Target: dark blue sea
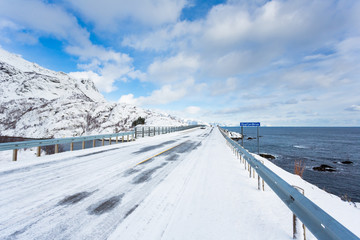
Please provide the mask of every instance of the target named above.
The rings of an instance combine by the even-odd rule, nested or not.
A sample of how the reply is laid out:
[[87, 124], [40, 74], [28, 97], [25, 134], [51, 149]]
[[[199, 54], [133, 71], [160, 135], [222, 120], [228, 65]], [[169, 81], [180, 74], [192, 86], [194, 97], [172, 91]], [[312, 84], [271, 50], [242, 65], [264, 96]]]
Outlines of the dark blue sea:
[[[302, 178], [326, 191], [343, 198], [346, 196], [355, 202], [360, 202], [360, 127], [260, 127], [260, 153], [268, 153], [277, 157], [271, 161], [278, 166], [291, 173], [294, 173], [294, 160], [302, 160], [306, 167]], [[244, 147], [252, 152], [257, 153], [257, 139], [245, 140], [249, 137], [257, 137], [256, 127], [244, 127]], [[324, 164], [334, 167], [335, 172], [319, 172], [312, 169], [321, 165]], [[230, 131], [241, 132], [241, 127], [223, 127]], [[353, 162], [352, 164], [342, 164], [342, 162], [347, 160]]]

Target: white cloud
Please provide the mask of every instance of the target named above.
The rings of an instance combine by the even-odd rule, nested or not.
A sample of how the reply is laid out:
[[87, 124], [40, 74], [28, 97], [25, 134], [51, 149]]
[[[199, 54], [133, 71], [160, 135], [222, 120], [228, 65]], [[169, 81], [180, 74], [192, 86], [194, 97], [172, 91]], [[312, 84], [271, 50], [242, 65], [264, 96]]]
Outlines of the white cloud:
[[98, 30], [105, 31], [116, 31], [122, 27], [120, 23], [124, 24], [126, 23], [133, 22], [148, 26], [155, 26], [178, 21], [181, 11], [186, 4], [186, 0], [134, 0], [130, 1], [124, 0], [105, 0], [101, 1], [95, 0], [78, 0], [74, 1], [70, 0], [64, 0], [69, 4], [67, 5], [80, 13], [86, 21], [92, 22]]
[[360, 110], [360, 105], [351, 105], [351, 106], [345, 109], [345, 110], [355, 112], [359, 112]]
[[[36, 43], [36, 39], [41, 36], [49, 36], [54, 37], [65, 42], [65, 51], [70, 54], [78, 57], [80, 61], [78, 67], [86, 71], [72, 74], [75, 76], [83, 77], [87, 76], [94, 80], [95, 84], [101, 91], [110, 92], [115, 90], [114, 84], [116, 80], [124, 81], [135, 78], [144, 79], [144, 75], [140, 70], [135, 70], [132, 64], [133, 59], [129, 55], [99, 46], [93, 44], [90, 40], [90, 33], [84, 28], [79, 25], [76, 18], [65, 10], [62, 6], [55, 4], [51, 4], [37, 0], [6, 0], [0, 2], [0, 16], [7, 19], [0, 21], [0, 27], [12, 28], [16, 33], [17, 39], [29, 43]], [[30, 33], [22, 33], [22, 29], [30, 30]]]
[[13, 22], [9, 20], [5, 19], [0, 19], [0, 28], [1, 30], [6, 29], [12, 29], [19, 30], [19, 27]]
[[145, 78], [143, 73], [138, 70], [135, 70], [132, 64], [132, 59], [129, 55], [118, 52], [111, 50], [106, 49], [100, 46], [92, 45], [87, 46], [67, 46], [66, 51], [73, 55], [78, 56], [80, 60], [84, 64], [79, 64], [78, 67], [85, 70], [85, 74], [89, 72], [93, 73], [94, 71], [99, 76], [97, 81], [95, 81], [95, 85], [102, 91], [109, 92], [116, 90], [114, 86], [115, 81], [125, 81], [136, 78], [143, 79]]
[[229, 77], [231, 78], [227, 78], [224, 82], [220, 81], [215, 82], [211, 88], [211, 94], [215, 96], [218, 95], [228, 94], [233, 92], [237, 90], [239, 83], [238, 85], [239, 80], [238, 79], [234, 77]]
[[151, 95], [150, 96], [145, 98], [141, 98], [142, 104], [146, 103], [148, 105], [152, 105], [165, 104], [173, 102], [182, 98], [187, 94], [187, 90], [185, 87], [181, 88], [175, 88], [170, 85], [165, 85], [160, 88], [160, 89], [153, 91]]
[[333, 1], [323, 1], [297, 0], [295, 1], [278, 1], [260, 2], [251, 6], [233, 1], [229, 3], [215, 6], [208, 14], [206, 18], [191, 22], [183, 21], [150, 33], [146, 35], [134, 35], [124, 39], [123, 44], [142, 50], [158, 50], [180, 52], [186, 55], [196, 56], [200, 65], [200, 70], [205, 76], [230, 77], [236, 74], [252, 73], [267, 67], [285, 56], [293, 58], [305, 52], [311, 53], [314, 49], [333, 45], [333, 40], [343, 33], [345, 29], [353, 31], [348, 15], [353, 14], [345, 4]]
[[313, 96], [306, 96], [302, 98], [301, 101], [306, 102], [310, 102], [319, 100], [315, 97]]
[[118, 101], [119, 103], [123, 103], [133, 105], [139, 105], [138, 101], [135, 97], [134, 99], [134, 95], [132, 94], [129, 94], [121, 96], [119, 100]]
[[306, 56], [305, 55], [304, 60], [307, 61], [322, 60], [327, 58], [329, 57], [328, 55], [320, 54], [315, 54], [313, 55]]
[[122, 45], [131, 47], [140, 50], [153, 50], [161, 52], [162, 51], [166, 51], [169, 49], [183, 49], [191, 44], [191, 38], [200, 33], [202, 29], [201, 22], [196, 22], [180, 21], [172, 25], [168, 25], [162, 28], [151, 31], [150, 32], [140, 33], [140, 36], [136, 34], [132, 34], [124, 37]]
[[174, 82], [183, 81], [192, 76], [196, 72], [199, 67], [199, 63], [196, 57], [187, 55], [180, 53], [173, 57], [168, 58], [164, 60], [157, 60], [152, 63], [148, 68], [148, 76], [152, 81], [160, 83], [170, 83]]
[[283, 103], [289, 105], [297, 104], [299, 102], [295, 99], [290, 99], [286, 101]]
[[53, 4], [47, 4], [38, 0], [4, 0], [0, 2], [0, 15], [4, 18], [10, 21], [15, 22], [18, 27], [22, 29], [29, 29], [35, 33], [54, 37], [60, 39], [65, 39], [74, 44], [89, 44], [89, 33], [78, 24], [76, 18], [57, 5]]
[[135, 99], [133, 94], [124, 95], [120, 97], [119, 102], [131, 102], [132, 104], [139, 105], [153, 106], [158, 105], [163, 105], [171, 103], [180, 100], [186, 96], [191, 92], [193, 94], [199, 91], [203, 88], [201, 84], [196, 85], [193, 79], [187, 79], [182, 82], [174, 85], [170, 84], [163, 85], [158, 89], [154, 90], [149, 96], [141, 96]]
[[[187, 1], [183, 0], [166, 1], [164, 0], [106, 1], [85, 0], [73, 1], [69, 0], [55, 1], [25, 0], [2, 0], [0, 4], [0, 39], [5, 42], [20, 39], [33, 41], [40, 37], [53, 37], [62, 41], [66, 52], [79, 58], [78, 68], [84, 72], [71, 73], [81, 77], [91, 77], [99, 89], [105, 92], [115, 91], [116, 81], [127, 81], [136, 78], [157, 89], [146, 96], [135, 97], [131, 94], [122, 96], [118, 101], [144, 105], [163, 105], [195, 97], [210, 104], [215, 103], [213, 116], [230, 118], [231, 112], [245, 118], [246, 111], [271, 119], [286, 121], [288, 116], [295, 120], [300, 111], [290, 110], [296, 102], [296, 108], [303, 108], [319, 114], [319, 118], [326, 118], [342, 112], [346, 109], [357, 109], [359, 98], [356, 89], [360, 89], [358, 78], [360, 74], [360, 2], [355, 0], [335, 1], [318, 1], [308, 0], [242, 1], [230, 0], [223, 4], [214, 6], [205, 17], [194, 21], [180, 21], [179, 16]], [[96, 45], [91, 42], [89, 30], [100, 43], [104, 39], [107, 44], [118, 43], [111, 48]], [[131, 54], [125, 54], [115, 50], [122, 47]], [[144, 59], [133, 61], [132, 56], [140, 56]], [[135, 69], [134, 63], [141, 65], [142, 71]], [[130, 50], [126, 47], [131, 47], [136, 50]], [[189, 108], [189, 112], [197, 110]], [[143, 56], [140, 51], [146, 51]], [[82, 24], [77, 23], [80, 18]]]
[[201, 108], [196, 106], [190, 106], [186, 108], [185, 107], [185, 112], [192, 115], [195, 115], [201, 112]]

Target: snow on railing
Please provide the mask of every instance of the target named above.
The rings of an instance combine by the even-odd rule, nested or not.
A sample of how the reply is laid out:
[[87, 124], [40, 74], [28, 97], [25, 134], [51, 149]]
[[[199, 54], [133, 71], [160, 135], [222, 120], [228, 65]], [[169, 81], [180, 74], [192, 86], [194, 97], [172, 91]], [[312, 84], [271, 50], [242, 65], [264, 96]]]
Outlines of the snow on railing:
[[135, 138], [143, 137], [148, 136], [153, 136], [157, 135], [170, 133], [173, 132], [185, 130], [202, 126], [203, 125], [190, 125], [186, 126], [136, 126], [134, 129], [135, 134]]
[[[132, 141], [135, 139], [134, 135], [134, 131], [130, 131], [128, 132], [123, 132], [110, 134], [106, 134], [89, 136], [74, 137], [66, 138], [46, 139], [42, 140], [35, 140], [16, 142], [0, 143], [0, 151], [13, 150], [13, 161], [17, 161], [17, 153], [19, 149], [37, 147], [37, 156], [40, 157], [41, 153], [41, 147], [46, 146], [55, 145], [55, 153], [59, 153], [59, 144], [70, 144], [70, 151], [73, 151], [74, 146], [73, 143], [76, 142], [82, 142], [82, 149], [85, 149], [85, 142], [93, 140], [93, 147], [95, 147], [95, 141], [101, 139], [102, 141], [102, 146], [104, 146], [105, 139], [109, 140], [110, 146], [112, 142], [112, 138], [115, 138], [115, 142], [118, 143], [120, 136], [122, 142], [127, 141]], [[126, 140], [123, 138], [126, 136]]]
[[229, 138], [223, 129], [219, 128], [222, 134], [227, 141], [228, 144], [236, 155], [245, 165], [245, 170], [247, 165], [250, 177], [253, 168], [253, 177], [255, 177], [255, 171], [258, 175], [258, 188], [260, 191], [260, 178], [262, 178], [267, 184], [296, 216], [300, 219], [316, 238], [321, 239], [336, 239], [343, 240], [360, 239], [318, 206], [273, 172], [262, 163], [249, 153], [249, 152], [236, 142]]
[[[16, 142], [0, 143], [0, 151], [13, 150], [13, 156], [12, 160], [17, 161], [18, 150], [28, 148], [37, 147], [37, 156], [40, 157], [41, 153], [41, 147], [55, 145], [55, 153], [59, 153], [59, 144], [70, 144], [70, 151], [73, 151], [75, 142], [82, 142], [82, 149], [85, 149], [85, 141], [93, 141], [92, 147], [96, 147], [96, 140], [102, 140], [102, 146], [104, 146], [105, 139], [109, 141], [109, 146], [113, 141], [117, 144], [119, 140], [119, 137], [121, 137], [121, 142], [128, 141], [126, 142], [133, 141], [141, 135], [143, 138], [146, 131], [147, 136], [152, 136], [174, 132], [188, 129], [201, 126], [199, 125], [191, 125], [189, 126], [182, 126], [178, 127], [172, 126], [161, 126], [155, 127], [145, 126], [135, 127], [133, 131], [99, 135], [87, 136], [65, 138], [47, 139], [39, 140], [35, 140]], [[112, 140], [113, 138], [116, 140]]]

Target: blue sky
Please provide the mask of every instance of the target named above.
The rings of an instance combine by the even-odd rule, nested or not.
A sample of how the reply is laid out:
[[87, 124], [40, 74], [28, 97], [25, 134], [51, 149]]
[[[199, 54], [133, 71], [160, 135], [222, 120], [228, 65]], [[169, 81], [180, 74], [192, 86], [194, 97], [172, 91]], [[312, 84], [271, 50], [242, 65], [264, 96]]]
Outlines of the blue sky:
[[99, 0], [0, 0], [0, 46], [6, 50], [22, 55], [26, 59], [53, 70], [66, 72], [77, 78], [91, 78], [108, 101], [127, 103], [162, 111], [182, 117], [237, 126], [240, 121], [261, 121], [263, 125], [282, 126], [360, 126], [360, 2], [356, 0], [326, 1], [294, 0], [290, 1], [236, 0], [223, 1], [175, 0]]

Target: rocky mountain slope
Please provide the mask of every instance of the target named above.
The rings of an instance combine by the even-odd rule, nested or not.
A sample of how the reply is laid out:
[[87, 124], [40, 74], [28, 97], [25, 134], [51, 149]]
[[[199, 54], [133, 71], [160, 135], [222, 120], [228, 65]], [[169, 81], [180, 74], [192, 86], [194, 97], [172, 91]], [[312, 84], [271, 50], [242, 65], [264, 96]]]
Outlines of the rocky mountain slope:
[[0, 48], [0, 136], [16, 136], [34, 138], [66, 137], [104, 133], [111, 133], [130, 129], [133, 121], [140, 117], [146, 118], [146, 125], [164, 125], [168, 126], [185, 125], [185, 121], [171, 116], [125, 104], [111, 103], [107, 102], [91, 80], [87, 79], [77, 80], [62, 72], [55, 72], [44, 68], [36, 64], [26, 61], [19, 56], [8, 52]]

